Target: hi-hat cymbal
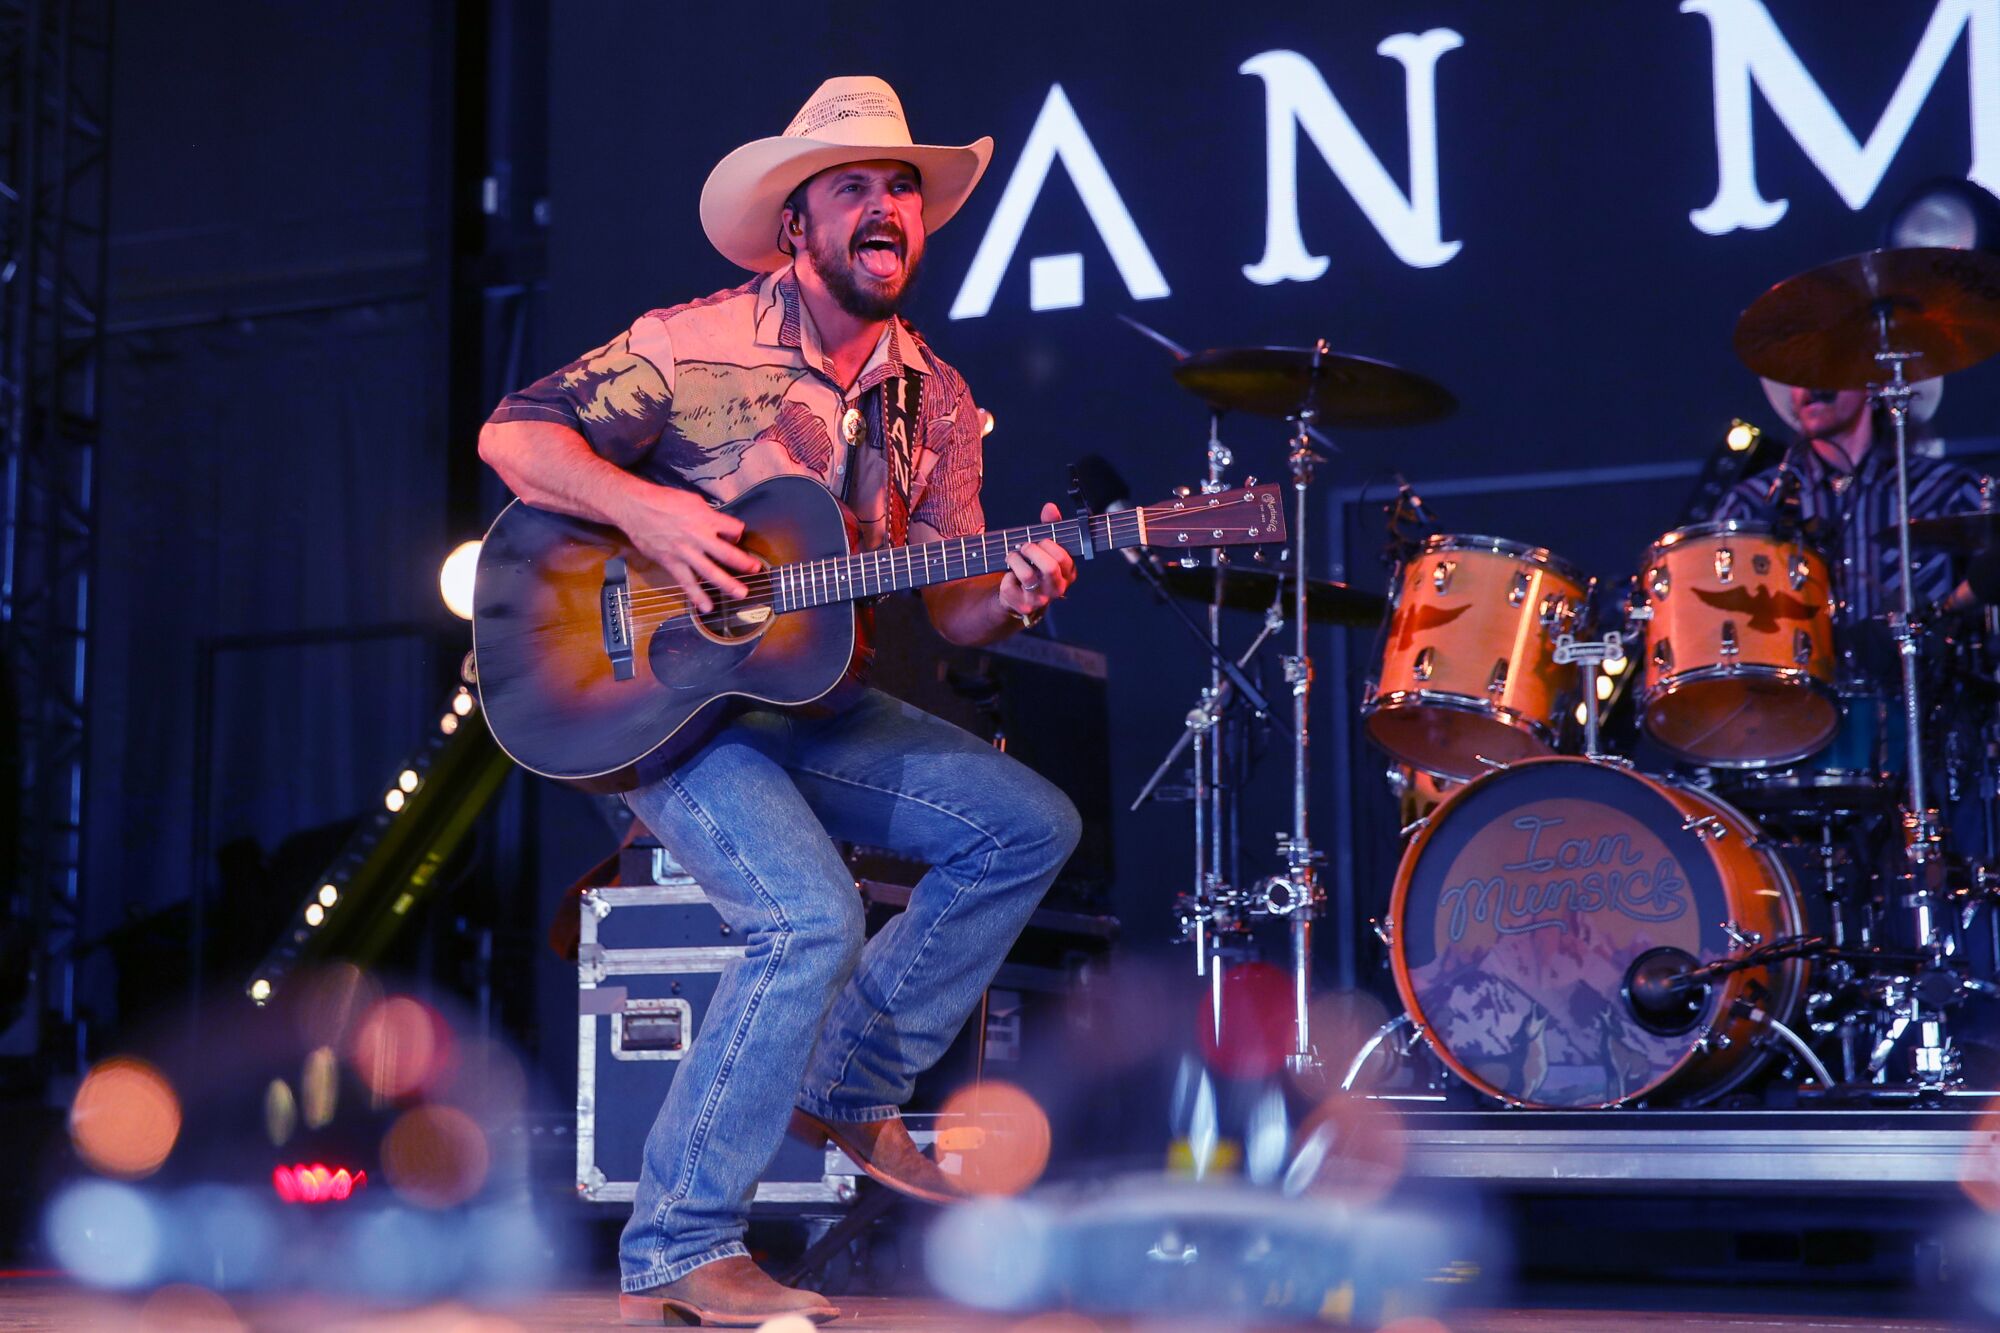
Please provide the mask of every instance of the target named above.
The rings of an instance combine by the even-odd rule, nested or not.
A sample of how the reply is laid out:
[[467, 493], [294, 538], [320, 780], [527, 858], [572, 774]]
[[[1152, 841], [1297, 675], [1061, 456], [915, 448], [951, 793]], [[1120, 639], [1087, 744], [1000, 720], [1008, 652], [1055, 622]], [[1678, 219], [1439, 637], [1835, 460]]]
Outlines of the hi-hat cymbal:
[[[1367, 626], [1379, 623], [1386, 608], [1386, 597], [1327, 580], [1309, 579], [1307, 590], [1307, 619], [1314, 624]], [[1260, 612], [1272, 605], [1281, 577], [1276, 571], [1228, 564], [1219, 568], [1222, 576], [1221, 605]], [[1217, 568], [1206, 566], [1188, 568], [1170, 564], [1163, 572], [1163, 580], [1174, 596], [1207, 605], [1215, 595]], [[1291, 580], [1283, 577], [1287, 611], [1291, 605]]]
[[1456, 397], [1433, 381], [1384, 361], [1343, 353], [1325, 353], [1315, 377], [1312, 349], [1289, 347], [1212, 348], [1186, 357], [1173, 370], [1177, 381], [1213, 407], [1281, 418], [1298, 415], [1310, 392], [1319, 426], [1361, 428], [1411, 425], [1443, 419], [1457, 409]]
[[[2000, 512], [1970, 512], [1913, 519], [1910, 523], [1911, 545], [1958, 554], [1973, 554], [1992, 546], [2000, 545]], [[1878, 530], [1874, 538], [1885, 545], [1898, 542], [1898, 527], [1892, 524]]]
[[1857, 389], [1890, 381], [1893, 373], [1882, 352], [1903, 353], [1904, 378], [1912, 382], [1955, 373], [2000, 352], [2000, 256], [1951, 248], [1878, 249], [1843, 258], [1790, 277], [1767, 290], [1739, 317], [1732, 342], [1739, 357], [1753, 372], [1784, 384], [1825, 389]]

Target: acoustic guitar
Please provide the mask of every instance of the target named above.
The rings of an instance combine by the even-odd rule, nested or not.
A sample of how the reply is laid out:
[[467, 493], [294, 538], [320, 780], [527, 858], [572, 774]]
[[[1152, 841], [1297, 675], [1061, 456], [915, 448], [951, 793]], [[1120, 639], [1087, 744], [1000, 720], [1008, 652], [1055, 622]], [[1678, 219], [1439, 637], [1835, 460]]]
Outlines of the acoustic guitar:
[[761, 571], [742, 577], [749, 595], [732, 600], [709, 588], [714, 610], [701, 614], [674, 580], [612, 528], [513, 502], [496, 518], [481, 547], [475, 582], [473, 627], [477, 683], [487, 722], [499, 745], [522, 766], [547, 777], [608, 789], [628, 784], [641, 760], [666, 758], [700, 741], [731, 698], [797, 706], [821, 699], [846, 677], [857, 648], [856, 602], [894, 592], [1004, 571], [1007, 553], [1030, 541], [1052, 539], [1082, 560], [1107, 550], [1149, 546], [1174, 551], [1285, 540], [1281, 487], [1275, 484], [1175, 498], [1159, 504], [906, 546], [856, 552], [851, 515], [812, 477], [782, 476], [757, 484], [721, 508], [745, 524], [740, 544], [764, 563]]

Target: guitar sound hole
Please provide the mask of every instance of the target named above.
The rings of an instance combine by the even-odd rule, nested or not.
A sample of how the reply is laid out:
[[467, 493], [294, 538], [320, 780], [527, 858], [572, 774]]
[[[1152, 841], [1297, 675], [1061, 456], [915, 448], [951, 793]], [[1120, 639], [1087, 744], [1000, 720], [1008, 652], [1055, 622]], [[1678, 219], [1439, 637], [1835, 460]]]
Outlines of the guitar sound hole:
[[742, 643], [760, 636], [769, 626], [775, 615], [768, 595], [753, 594], [751, 598], [740, 601], [726, 601], [716, 596], [716, 609], [706, 615], [699, 615], [694, 619], [698, 631], [709, 639], [726, 644]]

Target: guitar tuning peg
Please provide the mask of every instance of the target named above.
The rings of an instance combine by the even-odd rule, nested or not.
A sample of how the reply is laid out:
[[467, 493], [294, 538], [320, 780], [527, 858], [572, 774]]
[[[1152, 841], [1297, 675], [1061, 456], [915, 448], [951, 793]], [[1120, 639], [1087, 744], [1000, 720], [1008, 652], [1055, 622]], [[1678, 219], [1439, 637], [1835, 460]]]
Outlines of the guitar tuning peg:
[[1173, 494], [1178, 498], [1186, 499], [1192, 495], [1192, 488], [1186, 485], [1181, 485], [1173, 488]]
[[1244, 482], [1246, 488], [1257, 486], [1257, 478], [1253, 475], [1246, 475]]

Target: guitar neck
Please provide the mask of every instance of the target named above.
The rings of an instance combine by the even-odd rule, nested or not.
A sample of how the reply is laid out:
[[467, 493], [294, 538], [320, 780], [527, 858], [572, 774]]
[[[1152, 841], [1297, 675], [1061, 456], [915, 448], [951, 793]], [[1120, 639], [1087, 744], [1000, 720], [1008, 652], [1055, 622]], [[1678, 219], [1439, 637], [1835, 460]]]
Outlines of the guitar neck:
[[769, 573], [775, 584], [775, 609], [784, 612], [976, 577], [1006, 570], [1008, 553], [1030, 542], [1052, 539], [1074, 555], [1089, 557], [1097, 550], [1140, 546], [1145, 540], [1143, 511], [1122, 510], [1100, 515], [990, 531], [911, 546], [881, 548], [852, 555], [776, 566]]

